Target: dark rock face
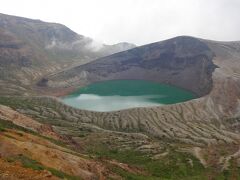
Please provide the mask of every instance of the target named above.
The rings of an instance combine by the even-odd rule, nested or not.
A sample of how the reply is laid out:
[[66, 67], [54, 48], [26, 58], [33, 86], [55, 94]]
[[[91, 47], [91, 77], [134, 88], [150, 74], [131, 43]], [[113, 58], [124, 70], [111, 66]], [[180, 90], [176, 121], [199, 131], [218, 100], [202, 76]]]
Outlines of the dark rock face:
[[178, 37], [168, 40], [139, 47], [102, 58], [85, 65], [77, 67], [71, 70], [53, 78], [53, 79], [64, 78], [65, 81], [68, 77], [74, 77], [83, 71], [87, 72], [89, 82], [114, 79], [139, 79], [150, 80], [162, 83], [166, 83], [190, 90], [200, 96], [207, 94], [211, 90], [212, 84], [212, 73], [216, 67], [212, 61], [214, 55], [206, 44], [195, 38], [182, 36], [184, 37]]

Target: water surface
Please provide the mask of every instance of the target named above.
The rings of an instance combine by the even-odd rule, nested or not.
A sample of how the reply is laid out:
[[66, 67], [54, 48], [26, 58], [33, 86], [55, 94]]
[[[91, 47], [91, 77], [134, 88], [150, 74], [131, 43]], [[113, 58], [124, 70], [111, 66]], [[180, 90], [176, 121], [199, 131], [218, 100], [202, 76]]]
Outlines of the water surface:
[[105, 112], [131, 108], [138, 107], [143, 107], [156, 106], [168, 104], [173, 104], [186, 101], [197, 97], [191, 92], [174, 86], [163, 84], [142, 80], [112, 80], [110, 81], [104, 81], [91, 84], [85, 87], [81, 88], [67, 96], [63, 97], [62, 99], [64, 103], [77, 108], [82, 109], [96, 111], [101, 111]]

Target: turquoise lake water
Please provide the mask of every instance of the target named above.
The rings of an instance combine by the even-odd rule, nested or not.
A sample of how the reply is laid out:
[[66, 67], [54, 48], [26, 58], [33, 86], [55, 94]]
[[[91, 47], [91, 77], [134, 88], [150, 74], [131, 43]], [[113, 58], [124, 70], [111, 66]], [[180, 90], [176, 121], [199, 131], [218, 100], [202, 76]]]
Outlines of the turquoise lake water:
[[113, 111], [131, 108], [137, 107], [141, 107], [158, 106], [169, 104], [173, 104], [186, 101], [197, 97], [191, 92], [174, 86], [163, 84], [142, 80], [111, 80], [109, 81], [104, 81], [91, 84], [85, 87], [83, 87], [72, 93], [67, 96], [63, 97], [62, 100], [65, 104], [72, 106], [76, 108], [87, 110], [104, 112]]

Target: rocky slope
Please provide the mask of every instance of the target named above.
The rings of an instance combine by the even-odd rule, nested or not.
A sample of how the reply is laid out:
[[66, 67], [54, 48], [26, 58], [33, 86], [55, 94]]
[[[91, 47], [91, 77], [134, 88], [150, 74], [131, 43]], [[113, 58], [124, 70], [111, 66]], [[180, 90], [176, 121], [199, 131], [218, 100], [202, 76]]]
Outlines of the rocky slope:
[[63, 25], [55, 23], [47, 23], [39, 20], [35, 20], [19, 17], [0, 14], [0, 72], [1, 94], [22, 94], [30, 89], [31, 84], [45, 75], [56, 72], [65, 68], [73, 66], [75, 64], [82, 64], [97, 58], [134, 47], [135, 45], [127, 43], [121, 43], [114, 45], [108, 45], [100, 44], [96, 45], [95, 41], [90, 38], [80, 35]]

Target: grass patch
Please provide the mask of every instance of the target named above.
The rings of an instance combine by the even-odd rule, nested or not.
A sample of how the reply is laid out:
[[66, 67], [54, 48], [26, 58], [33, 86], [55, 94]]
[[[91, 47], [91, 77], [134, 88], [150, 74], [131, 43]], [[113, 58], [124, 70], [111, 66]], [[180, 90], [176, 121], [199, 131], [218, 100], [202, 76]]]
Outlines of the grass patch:
[[[138, 152], [131, 150], [120, 151], [115, 149], [108, 149], [104, 148], [100, 149], [99, 148], [89, 153], [94, 153], [97, 157], [101, 159], [101, 158], [114, 159], [120, 162], [124, 163], [141, 168], [150, 174], [148, 177], [132, 174], [123, 170], [123, 169], [116, 168], [112, 170], [124, 178], [129, 179], [187, 179], [196, 179], [202, 180], [206, 179], [206, 171], [207, 171], [195, 157], [191, 155], [186, 153], [178, 152], [171, 150], [167, 156], [163, 157], [159, 160], [154, 160], [147, 154]], [[190, 165], [189, 160], [190, 158], [192, 161], [193, 167]]]
[[15, 156], [7, 158], [7, 161], [10, 162], [20, 161], [22, 163], [23, 167], [28, 168], [30, 168], [34, 170], [43, 170], [45, 169], [41, 164], [36, 161], [31, 159], [26, 156], [22, 155], [17, 155], [19, 156]]
[[240, 176], [240, 170], [237, 166], [236, 160], [230, 161], [231, 167], [230, 165], [229, 169], [222, 172], [210, 167], [205, 169], [200, 162], [195, 157], [190, 154], [182, 152], [178, 152], [173, 149], [170, 149], [168, 155], [165, 156], [158, 160], [153, 160], [148, 154], [134, 151], [130, 150], [121, 151], [116, 149], [109, 149], [103, 146], [98, 146], [94, 148], [90, 148], [89, 153], [95, 154], [97, 158], [102, 159], [114, 159], [120, 162], [128, 164], [137, 167], [141, 168], [150, 175], [146, 176], [139, 174], [134, 174], [126, 171], [118, 167], [110, 167], [111, 170], [125, 179], [148, 180], [202, 180], [214, 179], [219, 180], [238, 179]]
[[[45, 139], [55, 144], [63, 147], [67, 147], [65, 143], [61, 141], [53, 139], [49, 137], [43, 136], [36, 132], [20, 126], [16, 125], [10, 121], [0, 119], [0, 132], [2, 131], [6, 131], [6, 129], [12, 129], [22, 131], [26, 133], [28, 133]], [[16, 133], [20, 136], [23, 136], [23, 133], [19, 132]]]
[[0, 132], [5, 132], [6, 131], [4, 127], [0, 124]]
[[78, 180], [82, 179], [80, 177], [72, 176], [61, 171], [57, 170], [53, 168], [46, 167], [42, 165], [38, 162], [35, 160], [29, 158], [29, 157], [23, 155], [19, 155], [7, 159], [8, 162], [12, 162], [19, 161], [22, 163], [23, 167], [28, 168], [35, 170], [40, 170], [38, 171], [46, 170], [50, 171], [53, 175], [58, 177], [62, 179], [73, 180]]
[[[5, 120], [1, 119], [0, 120], [0, 128], [4, 130], [7, 129], [13, 129], [21, 131], [28, 133], [32, 133], [31, 134], [37, 135], [37, 133], [33, 131], [20, 126], [16, 125], [10, 121]], [[20, 133], [19, 134], [20, 136]]]
[[109, 168], [111, 169], [111, 171], [119, 175], [123, 178], [129, 180], [157, 180], [157, 178], [144, 176], [143, 175], [139, 175], [128, 172], [118, 167], [114, 166]]
[[32, 109], [31, 103], [29, 103], [29, 102], [25, 100], [25, 101], [23, 100], [19, 97], [6, 97], [2, 96], [1, 98], [0, 96], [0, 104], [4, 105], [9, 106], [12, 108], [17, 109], [15, 108], [20, 108], [24, 107], [30, 109]]
[[63, 179], [72, 180], [81, 180], [82, 178], [74, 176], [69, 175], [61, 171], [55, 170], [57, 169], [49, 168], [45, 168], [53, 174], [53, 175]]
[[45, 168], [35, 160], [31, 159], [26, 156], [22, 155], [23, 156], [18, 156], [18, 160], [22, 162], [20, 163], [22, 163], [24, 167], [33, 169], [34, 170], [44, 170]]

